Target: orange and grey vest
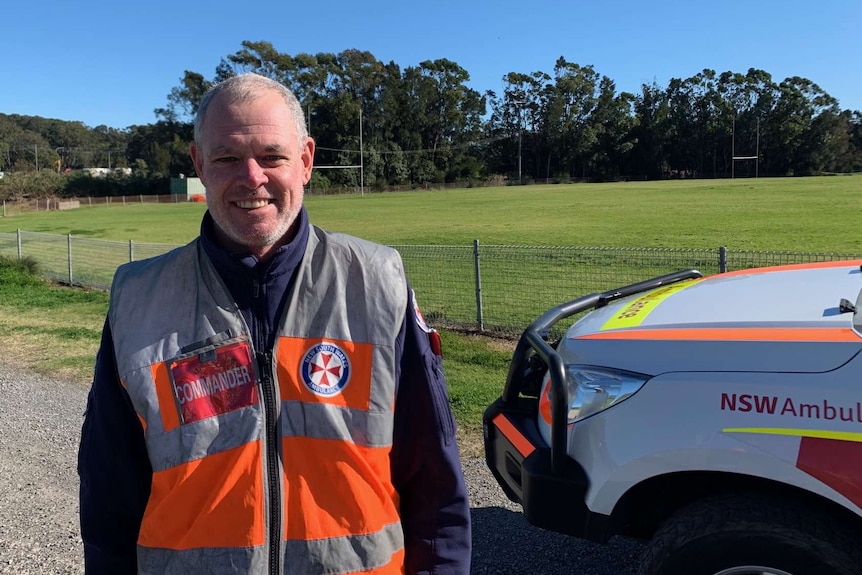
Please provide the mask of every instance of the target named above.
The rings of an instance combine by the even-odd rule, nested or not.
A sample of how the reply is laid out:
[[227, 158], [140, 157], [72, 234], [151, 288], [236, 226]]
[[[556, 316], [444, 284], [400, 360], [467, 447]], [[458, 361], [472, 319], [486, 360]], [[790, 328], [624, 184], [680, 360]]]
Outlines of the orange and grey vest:
[[288, 298], [272, 350], [253, 350], [247, 325], [223, 283], [197, 241], [159, 257], [122, 266], [115, 275], [109, 313], [119, 373], [143, 427], [153, 472], [152, 487], [138, 538], [138, 568], [140, 574], [209, 573], [386, 574], [403, 573], [404, 547], [398, 496], [391, 482], [389, 459], [392, 444], [396, 362], [394, 345], [407, 305], [406, 283], [399, 255], [389, 248], [311, 227], [306, 251]]

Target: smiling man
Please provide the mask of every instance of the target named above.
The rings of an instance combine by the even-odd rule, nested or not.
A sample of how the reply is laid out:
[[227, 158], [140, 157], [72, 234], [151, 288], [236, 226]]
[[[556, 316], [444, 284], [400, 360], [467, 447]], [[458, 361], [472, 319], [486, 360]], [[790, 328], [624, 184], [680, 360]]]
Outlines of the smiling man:
[[436, 332], [424, 324], [397, 251], [350, 236], [325, 231], [310, 224], [303, 203], [303, 187], [311, 177], [315, 143], [307, 134], [301, 107], [291, 92], [267, 78], [249, 73], [213, 86], [200, 103], [190, 154], [207, 191], [207, 209], [198, 239], [165, 255], [118, 268], [82, 432], [79, 458], [81, 523], [87, 573], [130, 573], [467, 574], [470, 567], [470, 516]]
[[296, 99], [278, 91], [267, 90], [257, 95], [238, 88], [204, 102], [195, 125], [195, 141], [189, 146], [195, 168], [206, 188], [208, 209], [216, 224], [214, 231], [220, 244], [235, 252], [249, 251], [259, 259], [266, 260], [277, 249], [293, 238], [303, 201], [303, 187], [311, 177], [315, 142], [307, 135], [300, 106]]

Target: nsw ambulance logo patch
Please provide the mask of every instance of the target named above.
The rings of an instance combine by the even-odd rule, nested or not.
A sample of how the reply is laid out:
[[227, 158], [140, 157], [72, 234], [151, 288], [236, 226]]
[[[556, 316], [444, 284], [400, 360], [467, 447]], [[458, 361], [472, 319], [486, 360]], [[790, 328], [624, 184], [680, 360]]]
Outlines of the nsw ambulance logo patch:
[[321, 342], [311, 347], [303, 356], [300, 370], [303, 383], [310, 391], [320, 396], [329, 397], [337, 395], [346, 387], [349, 382], [351, 371], [351, 365], [349, 357], [340, 346], [330, 342]]

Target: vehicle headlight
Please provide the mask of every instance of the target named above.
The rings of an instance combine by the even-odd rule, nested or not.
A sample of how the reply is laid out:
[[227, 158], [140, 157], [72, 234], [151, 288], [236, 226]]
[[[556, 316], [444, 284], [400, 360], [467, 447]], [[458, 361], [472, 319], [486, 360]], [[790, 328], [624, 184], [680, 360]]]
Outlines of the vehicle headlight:
[[579, 365], [566, 365], [566, 381], [569, 399], [568, 410], [568, 423], [572, 423], [604, 410], [624, 400], [639, 390], [647, 382], [647, 377], [639, 374], [616, 370]]

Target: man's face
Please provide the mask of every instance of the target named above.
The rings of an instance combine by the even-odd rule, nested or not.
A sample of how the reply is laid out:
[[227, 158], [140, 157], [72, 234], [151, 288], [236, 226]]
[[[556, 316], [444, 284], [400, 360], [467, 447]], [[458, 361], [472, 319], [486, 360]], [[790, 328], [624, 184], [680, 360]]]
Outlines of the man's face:
[[310, 180], [315, 142], [310, 138], [300, 143], [289, 109], [282, 96], [274, 91], [264, 91], [254, 100], [225, 104], [220, 96], [211, 102], [201, 127], [200, 142], [191, 143], [190, 151], [197, 173], [206, 188], [207, 206], [215, 222], [217, 239], [225, 247], [234, 252], [250, 252], [263, 260], [268, 259], [276, 249], [290, 240], [296, 232], [291, 227], [300, 212], [303, 198], [303, 186]]

